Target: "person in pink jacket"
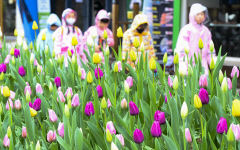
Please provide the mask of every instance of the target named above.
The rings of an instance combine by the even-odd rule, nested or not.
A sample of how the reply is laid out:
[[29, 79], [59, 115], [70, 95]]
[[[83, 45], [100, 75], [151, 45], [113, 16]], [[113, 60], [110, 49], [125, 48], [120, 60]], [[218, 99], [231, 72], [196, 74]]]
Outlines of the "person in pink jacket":
[[[194, 54], [196, 54], [197, 58], [199, 53], [200, 55], [199, 42], [200, 38], [201, 38], [203, 42], [202, 57], [202, 65], [205, 69], [205, 74], [208, 74], [208, 65], [210, 65], [211, 58], [210, 45], [211, 41], [212, 43], [211, 33], [208, 28], [204, 25], [209, 19], [208, 17], [207, 8], [199, 3], [196, 3], [191, 6], [189, 17], [189, 24], [185, 25], [181, 30], [179, 34], [175, 51], [179, 54], [180, 62], [186, 61], [187, 57], [186, 59], [185, 49], [189, 50], [189, 60], [192, 58], [194, 61]], [[213, 52], [213, 56], [215, 56], [215, 52]]]
[[[77, 55], [77, 61], [79, 66], [81, 63], [80, 59], [84, 62], [86, 62], [86, 57], [84, 53], [83, 54], [83, 49], [82, 40], [83, 36], [81, 31], [77, 26], [73, 26], [76, 21], [77, 17], [77, 13], [73, 10], [69, 8], [68, 8], [64, 10], [62, 14], [62, 26], [57, 29], [54, 33], [53, 35], [53, 39], [55, 39], [54, 44], [54, 50], [57, 57], [60, 55], [64, 55], [65, 59], [64, 60], [65, 66], [68, 66], [68, 50], [71, 50], [71, 52]], [[77, 37], [78, 45], [74, 46], [76, 47], [72, 46], [72, 39], [75, 35], [76, 39]]]
[[[106, 47], [106, 43], [109, 47], [112, 47], [114, 44], [114, 39], [112, 31], [108, 28], [109, 23], [110, 21], [110, 17], [106, 10], [100, 10], [97, 14], [95, 20], [95, 25], [90, 27], [89, 27], [87, 31], [85, 31], [84, 36], [84, 41], [83, 39], [84, 44], [84, 48], [87, 52], [88, 51], [87, 42], [90, 39], [88, 38], [93, 38], [90, 40], [93, 40], [93, 44], [95, 45], [95, 52], [100, 53], [98, 54], [102, 57], [102, 61], [104, 61], [103, 53], [101, 47], [104, 49]], [[103, 35], [105, 29], [107, 31], [108, 37], [106, 41], [104, 40]]]

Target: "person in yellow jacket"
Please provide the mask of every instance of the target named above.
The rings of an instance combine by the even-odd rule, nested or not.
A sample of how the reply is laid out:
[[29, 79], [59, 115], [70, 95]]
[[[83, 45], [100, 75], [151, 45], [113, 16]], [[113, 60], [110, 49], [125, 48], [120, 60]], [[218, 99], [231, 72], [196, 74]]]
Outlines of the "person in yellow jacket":
[[[123, 37], [122, 56], [123, 59], [125, 59], [127, 52], [128, 54], [128, 63], [132, 66], [134, 66], [134, 62], [132, 62], [131, 63], [130, 57], [130, 53], [132, 49], [136, 54], [138, 57], [136, 61], [135, 62], [137, 62], [140, 57], [142, 52], [141, 50], [144, 50], [144, 57], [145, 59], [145, 55], [148, 54], [148, 60], [150, 60], [150, 58], [155, 57], [155, 53], [153, 45], [153, 41], [149, 30], [149, 25], [147, 16], [143, 14], [140, 14], [136, 15], [130, 28], [125, 32], [124, 31]], [[134, 47], [134, 39], [138, 41], [140, 45], [139, 46], [138, 48]]]

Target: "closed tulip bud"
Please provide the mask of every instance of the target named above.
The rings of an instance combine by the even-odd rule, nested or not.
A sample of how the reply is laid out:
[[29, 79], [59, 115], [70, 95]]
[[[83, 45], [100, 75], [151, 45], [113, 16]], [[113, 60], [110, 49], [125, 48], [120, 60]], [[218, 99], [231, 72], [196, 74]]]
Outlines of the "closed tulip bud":
[[139, 114], [139, 110], [137, 106], [134, 102], [130, 101], [129, 104], [130, 115], [134, 116]]
[[81, 77], [82, 75], [81, 66], [79, 64], [78, 69], [78, 77]]
[[57, 131], [58, 129], [58, 134], [62, 137], [64, 137], [64, 124], [65, 123], [59, 122], [58, 128]]
[[14, 53], [14, 48], [11, 48], [10, 52], [10, 56], [11, 54], [13, 57]]
[[70, 114], [69, 112], [69, 108], [67, 104], [65, 104], [65, 106], [64, 113], [67, 118], [69, 118]]
[[196, 93], [194, 96], [194, 107], [198, 109], [200, 109], [202, 107], [202, 103], [200, 98]]
[[37, 65], [37, 72], [40, 74], [42, 71], [42, 67], [39, 65]]
[[56, 131], [54, 131], [50, 130], [47, 134], [47, 141], [50, 143], [56, 140]]
[[101, 107], [102, 109], [106, 109], [107, 107], [107, 103], [105, 97], [103, 97], [101, 101]]
[[181, 116], [184, 121], [188, 115], [188, 108], [186, 102], [184, 101], [181, 108]]
[[174, 61], [173, 61], [175, 65], [179, 63], [179, 56], [177, 52], [174, 57]]
[[75, 65], [76, 64], [77, 56], [75, 55], [73, 55], [71, 59], [72, 64]]
[[215, 63], [213, 58], [212, 57], [210, 64], [210, 69], [213, 70], [215, 66]]
[[41, 150], [40, 142], [38, 140], [37, 143], [35, 147], [35, 150]]
[[98, 94], [98, 98], [102, 98], [103, 97], [103, 93], [102, 88], [99, 84], [96, 88]]
[[58, 118], [55, 112], [53, 111], [55, 110], [49, 109], [48, 110], [49, 115], [49, 119], [51, 122], [55, 122], [59, 119]]
[[232, 88], [232, 82], [230, 78], [227, 78], [228, 84], [228, 89], [231, 90]]
[[140, 46], [140, 51], [143, 53], [145, 51], [145, 47], [143, 41]]
[[72, 57], [72, 53], [70, 48], [68, 48], [68, 56], [71, 57]]
[[108, 37], [107, 31], [105, 29], [103, 33], [103, 38], [106, 40]]
[[37, 115], [37, 111], [32, 108], [30, 108], [30, 113], [32, 117], [35, 117]]
[[27, 137], [27, 131], [26, 127], [23, 126], [22, 129], [22, 137], [25, 138]]
[[149, 62], [149, 67], [152, 71], [156, 70], [156, 59], [155, 61], [154, 57], [152, 57]]
[[14, 106], [16, 110], [20, 110], [21, 108], [21, 101], [19, 99], [14, 102]]
[[227, 133], [227, 138], [228, 142], [234, 142], [235, 139], [233, 131], [231, 127], [230, 127]]
[[131, 50], [130, 53], [130, 60], [133, 62], [135, 62], [137, 58], [137, 56], [135, 52], [136, 51]]
[[45, 55], [48, 55], [49, 51], [49, 49], [48, 45], [45, 45]]
[[88, 101], [85, 107], [85, 112], [84, 110], [85, 115], [90, 116], [95, 114], [95, 112], [93, 104], [90, 100], [89, 103]]
[[33, 64], [35, 59], [35, 57], [33, 53], [31, 53], [30, 59], [30, 63]]
[[2, 89], [3, 96], [6, 97], [6, 98], [10, 96], [10, 91], [8, 87], [9, 86], [4, 86]]
[[208, 86], [207, 77], [206, 75], [201, 75], [199, 81], [199, 86], [202, 87], [203, 87], [203, 88]]
[[93, 81], [92, 75], [90, 70], [87, 75], [87, 81], [90, 85]]
[[240, 101], [237, 99], [235, 99], [232, 103], [232, 116], [236, 117], [240, 117]]
[[114, 72], [118, 72], [118, 65], [115, 61], [114, 66], [113, 72], [114, 70]]
[[46, 32], [43, 32], [42, 37], [42, 41], [45, 41], [46, 39]]
[[165, 114], [165, 113], [158, 110], [157, 110], [154, 115], [154, 120], [157, 121], [161, 124], [165, 124], [166, 123]]
[[199, 49], [202, 50], [204, 45], [203, 46], [203, 42], [201, 38], [199, 40]]
[[212, 40], [210, 42], [210, 52], [213, 53], [214, 51], [214, 44]]
[[15, 57], [12, 57], [11, 61], [14, 66], [15, 64]]
[[178, 89], [178, 79], [176, 75], [173, 81], [173, 89], [176, 90]]
[[167, 53], [166, 51], [163, 57], [163, 64], [164, 62], [165, 66], [168, 60]]
[[216, 133], [223, 134], [225, 132], [226, 134], [228, 129], [227, 124], [227, 120], [225, 118], [221, 117], [217, 125], [216, 131], [218, 132]]
[[127, 100], [124, 98], [121, 102], [121, 107], [122, 109], [126, 109], [127, 107]]
[[239, 76], [239, 71], [237, 67], [235, 65], [232, 69], [231, 76], [232, 79], [236, 74], [237, 79]]
[[111, 150], [118, 150], [118, 148], [112, 141], [111, 144]]
[[208, 104], [209, 102], [209, 96], [207, 90], [203, 88], [202, 87], [199, 91], [199, 96], [201, 100], [202, 104]]
[[189, 53], [189, 49], [185, 48], [184, 47], [185, 54], [188, 55]]
[[8, 125], [7, 132], [7, 134], [9, 138], [11, 137], [12, 133], [11, 129]]
[[190, 132], [189, 128], [185, 128], [185, 137], [188, 143], [191, 143], [192, 141], [191, 133]]
[[29, 102], [30, 102], [31, 98], [30, 100], [30, 95], [29, 91], [26, 91], [26, 101]]
[[154, 137], [160, 137], [162, 133], [161, 129], [160, 124], [158, 121], [154, 121], [153, 125], [152, 123], [151, 131], [151, 135]]
[[123, 32], [121, 27], [118, 27], [117, 32], [117, 36], [118, 38], [122, 38], [123, 36]]
[[52, 92], [53, 90], [53, 86], [51, 82], [49, 82], [49, 91]]
[[17, 29], [14, 29], [14, 36], [17, 37], [18, 36], [18, 32]]
[[94, 53], [93, 56], [93, 63], [95, 64], [99, 64], [101, 62], [101, 58], [99, 54], [98, 53]]
[[33, 21], [32, 28], [34, 30], [38, 30], [38, 26], [36, 22], [37, 21]]
[[1, 82], [4, 78], [4, 74], [5, 73], [1, 72], [0, 76], [0, 80]]
[[137, 48], [140, 46], [139, 40], [135, 37], [133, 41], [133, 45], [136, 49]]
[[106, 138], [107, 142], [111, 143], [112, 141], [112, 136], [108, 128], [106, 131]]
[[52, 57], [55, 58], [55, 50], [53, 49], [52, 53]]
[[219, 82], [222, 83], [224, 77], [222, 71], [220, 69], [219, 74]]
[[240, 124], [236, 125], [232, 123], [230, 126], [230, 129], [231, 127], [234, 134], [236, 142], [237, 141], [239, 141], [240, 139], [240, 125], [238, 125]]
[[182, 61], [179, 65], [179, 73], [182, 78], [184, 76], [187, 75], [187, 65], [183, 62]]
[[135, 143], [139, 144], [143, 142], [144, 140], [144, 136], [141, 130], [139, 129], [135, 129], [134, 133], [133, 134], [133, 138]]
[[78, 43], [77, 37], [75, 36], [73, 36], [72, 39], [72, 46], [76, 46]]
[[221, 88], [224, 93], [226, 93], [228, 89], [228, 87], [227, 78], [225, 76], [222, 82], [221, 87]]
[[106, 130], [109, 130], [111, 134], [116, 134], [116, 131], [114, 125], [112, 121], [108, 121], [106, 125]]
[[109, 56], [110, 53], [109, 46], [107, 45], [104, 51], [105, 55], [108, 56]]
[[34, 43], [30, 42], [29, 47], [29, 49], [33, 49], [33, 44]]
[[129, 93], [130, 91], [130, 89], [128, 84], [125, 80], [124, 85], [124, 89], [126, 93]]

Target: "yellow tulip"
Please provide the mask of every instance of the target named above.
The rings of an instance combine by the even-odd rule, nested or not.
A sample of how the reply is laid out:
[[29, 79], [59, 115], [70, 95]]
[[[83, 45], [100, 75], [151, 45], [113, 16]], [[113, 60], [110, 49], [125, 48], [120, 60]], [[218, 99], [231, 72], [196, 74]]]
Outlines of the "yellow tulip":
[[69, 118], [70, 114], [69, 112], [69, 108], [67, 104], [65, 104], [65, 106], [64, 113], [67, 118]]
[[37, 111], [35, 109], [31, 108], [30, 109], [30, 113], [32, 117], [35, 117], [37, 115]]
[[7, 130], [7, 134], [9, 138], [11, 137], [12, 133], [10, 126], [8, 126]]
[[18, 32], [17, 29], [14, 29], [14, 36], [18, 37], [16, 36], [18, 36]]
[[33, 44], [32, 41], [29, 45], [29, 49], [33, 49]]
[[235, 117], [240, 117], [240, 101], [236, 99], [232, 102], [232, 115]]
[[212, 58], [210, 64], [210, 69], [213, 70], [215, 66], [215, 63], [213, 57]]
[[93, 81], [92, 75], [90, 70], [87, 75], [87, 81], [90, 85]]
[[46, 39], [46, 32], [43, 32], [42, 37], [42, 41], [45, 41]]
[[103, 38], [106, 40], [108, 37], [107, 31], [105, 29], [103, 33]]
[[130, 53], [130, 58], [132, 62], [135, 62], [137, 58], [135, 51], [131, 50]]
[[210, 42], [210, 52], [213, 53], [214, 51], [214, 44], [212, 40]]
[[122, 38], [123, 36], [123, 32], [121, 27], [120, 26], [117, 30], [117, 36], [118, 38]]
[[107, 129], [106, 134], [106, 138], [107, 142], [111, 143], [112, 141], [112, 136], [109, 130], [110, 129]]
[[188, 56], [189, 52], [189, 49], [185, 48], [184, 49], [185, 52]]
[[204, 45], [203, 46], [203, 42], [201, 38], [199, 40], [199, 49], [202, 50]]
[[0, 75], [0, 80], [1, 82], [4, 78], [4, 74], [3, 71]]
[[105, 97], [103, 97], [101, 101], [101, 108], [103, 109], [107, 108], [107, 103], [105, 99]]
[[113, 71], [116, 72], [118, 72], [118, 66], [117, 62], [115, 62]]
[[72, 39], [72, 46], [76, 46], [78, 43], [77, 37], [75, 36], [73, 36]]
[[166, 64], [168, 59], [167, 54], [167, 52], [165, 52], [163, 59], [163, 63]]
[[35, 147], [35, 150], [41, 150], [41, 146], [39, 141], [37, 141], [37, 143]]
[[174, 61], [173, 61], [175, 65], [179, 63], [179, 56], [177, 52], [174, 57]]
[[34, 30], [38, 30], [38, 26], [36, 22], [37, 21], [33, 21], [32, 28]]
[[136, 48], [138, 48], [140, 45], [139, 40], [135, 37], [133, 42], [133, 46]]
[[10, 95], [10, 91], [8, 87], [6, 86], [4, 86], [2, 90], [3, 90], [3, 96], [5, 97], [9, 97]]
[[194, 96], [194, 107], [198, 109], [202, 107], [202, 103], [200, 98], [196, 93]]
[[156, 62], [154, 58], [155, 57], [152, 57], [149, 62], [149, 67], [152, 71], [156, 70]]
[[101, 58], [99, 54], [98, 53], [94, 53], [93, 56], [93, 63], [95, 64], [99, 64], [101, 62]]
[[10, 52], [10, 56], [11, 54], [13, 57], [14, 53], [14, 48], [11, 48]]

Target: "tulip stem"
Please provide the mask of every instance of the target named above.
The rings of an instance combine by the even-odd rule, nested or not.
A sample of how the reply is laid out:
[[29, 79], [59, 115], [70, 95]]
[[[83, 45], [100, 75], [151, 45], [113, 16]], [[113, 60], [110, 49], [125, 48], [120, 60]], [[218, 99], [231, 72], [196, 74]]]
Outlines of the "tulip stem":
[[203, 140], [203, 123], [201, 114], [199, 110], [198, 111], [199, 115], [201, 124], [202, 138]]
[[185, 119], [183, 119], [183, 133], [184, 145], [184, 150], [186, 150], [186, 145], [185, 132]]
[[184, 77], [183, 75], [182, 80], [183, 90], [184, 100], [185, 102], [185, 88]]
[[223, 96], [223, 108], [225, 112], [226, 110], [226, 93], [224, 91]]
[[116, 93], [117, 89], [117, 81], [116, 77], [117, 78], [115, 73], [115, 100], [114, 105], [116, 108], [116, 103], [117, 99], [116, 95], [117, 91]]
[[12, 118], [12, 109], [10, 105], [10, 101], [8, 100], [9, 109], [10, 119], [10, 123], [12, 127], [12, 121], [13, 123]]

